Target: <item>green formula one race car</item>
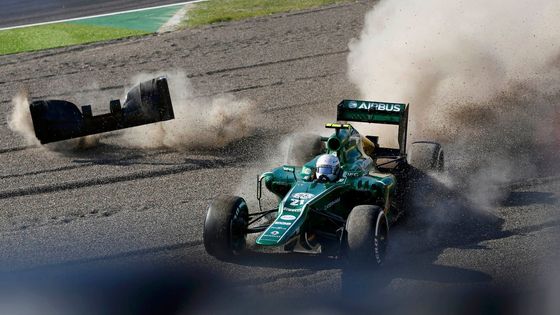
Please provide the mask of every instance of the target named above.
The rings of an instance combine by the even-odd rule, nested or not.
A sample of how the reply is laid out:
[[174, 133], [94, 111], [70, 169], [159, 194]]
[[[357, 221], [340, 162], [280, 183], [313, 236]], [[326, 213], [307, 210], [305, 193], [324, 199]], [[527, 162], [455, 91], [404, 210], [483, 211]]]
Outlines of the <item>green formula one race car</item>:
[[[280, 199], [275, 209], [250, 213], [246, 202], [242, 197], [224, 196], [213, 201], [210, 205], [205, 219], [203, 236], [206, 252], [219, 259], [227, 260], [241, 253], [246, 246], [246, 236], [250, 233], [260, 233], [256, 240], [256, 245], [281, 247], [285, 250], [317, 254], [322, 253], [335, 253], [331, 256], [346, 257], [352, 261], [381, 265], [385, 258], [388, 241], [389, 228], [403, 214], [408, 185], [414, 169], [426, 172], [442, 170], [444, 164], [443, 151], [439, 143], [428, 141], [415, 142], [410, 145], [410, 154], [406, 150], [408, 104], [344, 100], [337, 107], [337, 123], [326, 124], [335, 131], [330, 137], [305, 137], [292, 143], [290, 150], [292, 155], [306, 156], [306, 152], [313, 153], [314, 157], [300, 165], [285, 165], [264, 173], [257, 180], [257, 198], [261, 208], [262, 184]], [[362, 136], [348, 121], [398, 125], [398, 148], [379, 147], [377, 136]], [[273, 217], [265, 224], [261, 223], [268, 217]]]

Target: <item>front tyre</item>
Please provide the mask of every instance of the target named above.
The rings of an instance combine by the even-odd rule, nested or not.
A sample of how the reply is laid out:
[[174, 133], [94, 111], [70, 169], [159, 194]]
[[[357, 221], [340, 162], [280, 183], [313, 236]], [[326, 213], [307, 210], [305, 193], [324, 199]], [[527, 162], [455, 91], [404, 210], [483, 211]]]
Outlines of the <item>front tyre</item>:
[[227, 260], [239, 254], [244, 250], [246, 243], [246, 232], [249, 220], [247, 204], [243, 198], [235, 196], [222, 196], [212, 202], [208, 209], [204, 224], [203, 239], [206, 251], [211, 255], [222, 260]]
[[361, 205], [353, 208], [348, 217], [346, 224], [346, 253], [351, 263], [356, 264], [372, 264], [376, 266], [382, 265], [385, 259], [387, 249], [388, 237], [388, 222], [383, 209], [377, 206], [367, 205]]

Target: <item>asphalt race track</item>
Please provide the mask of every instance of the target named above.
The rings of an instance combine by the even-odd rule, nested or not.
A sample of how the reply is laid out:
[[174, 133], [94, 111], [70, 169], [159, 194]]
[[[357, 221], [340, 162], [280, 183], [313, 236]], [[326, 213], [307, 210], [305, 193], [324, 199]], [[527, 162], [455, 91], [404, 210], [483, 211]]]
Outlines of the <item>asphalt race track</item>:
[[102, 0], [98, 1], [76, 0], [66, 0], [62, 1], [54, 0], [3, 0], [0, 4], [2, 8], [0, 11], [0, 28], [30, 24], [82, 17], [100, 14], [105, 14], [109, 13], [155, 6], [175, 3], [186, 2], [179, 0], [141, 0], [137, 1], [123, 0]]
[[[268, 154], [277, 151], [279, 140], [288, 133], [335, 119], [335, 106], [341, 98], [353, 98], [358, 93], [346, 80], [347, 43], [361, 31], [364, 14], [373, 6], [368, 2], [358, 2], [289, 14], [283, 14], [152, 36], [0, 57], [0, 264], [3, 270], [98, 264], [175, 264], [195, 269], [204, 267], [221, 274], [243, 292], [348, 295], [354, 300], [391, 292], [398, 296], [419, 291], [483, 288], [523, 288], [526, 296], [546, 290], [559, 257], [560, 217], [558, 210], [559, 181], [553, 177], [532, 179], [509, 188], [502, 204], [490, 212], [471, 211], [467, 206], [456, 209], [453, 218], [442, 222], [428, 218], [408, 220], [391, 231], [393, 248], [390, 263], [382, 273], [370, 271], [355, 273], [344, 269], [344, 264], [336, 260], [278, 253], [256, 253], [232, 263], [220, 262], [207, 255], [202, 244], [202, 229], [207, 204], [219, 193], [254, 194], [254, 176], [270, 164]], [[105, 138], [95, 148], [57, 153], [26, 145], [25, 141], [7, 128], [12, 98], [24, 88], [32, 98], [80, 99], [80, 95], [104, 95], [107, 107], [109, 97], [119, 97], [134, 74], [170, 71], [181, 68], [190, 79], [196, 96], [202, 99], [226, 93], [258, 104], [258, 129], [251, 135], [221, 148], [199, 150], [137, 149], [121, 145], [118, 135]]]

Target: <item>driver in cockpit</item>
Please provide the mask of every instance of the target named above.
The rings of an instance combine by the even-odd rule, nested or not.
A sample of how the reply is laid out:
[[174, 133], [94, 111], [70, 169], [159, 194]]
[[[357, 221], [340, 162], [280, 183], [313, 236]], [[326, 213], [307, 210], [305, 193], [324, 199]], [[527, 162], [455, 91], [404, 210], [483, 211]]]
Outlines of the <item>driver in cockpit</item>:
[[323, 182], [335, 182], [339, 177], [341, 172], [339, 160], [337, 156], [330, 154], [324, 154], [319, 157], [316, 162], [316, 177], [318, 181]]

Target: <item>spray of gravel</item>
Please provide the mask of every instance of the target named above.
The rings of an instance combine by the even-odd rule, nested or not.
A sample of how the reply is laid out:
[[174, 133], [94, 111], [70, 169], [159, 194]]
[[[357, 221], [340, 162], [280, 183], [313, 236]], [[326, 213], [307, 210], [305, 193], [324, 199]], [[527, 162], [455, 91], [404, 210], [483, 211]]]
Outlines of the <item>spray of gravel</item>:
[[[359, 89], [363, 99], [399, 102], [410, 102], [410, 140], [437, 140], [445, 147], [447, 173], [437, 178], [439, 186], [430, 220], [446, 223], [454, 220], [466, 226], [465, 220], [484, 212], [491, 211], [507, 194], [507, 185], [524, 177], [545, 176], [560, 169], [555, 156], [560, 148], [560, 21], [558, 17], [560, 2], [545, 0], [448, 1], [444, 0], [381, 0], [366, 14], [364, 27], [360, 35], [349, 43], [348, 77]], [[469, 213], [458, 211], [447, 217], [451, 209], [468, 208]], [[481, 236], [480, 229], [474, 229], [471, 234], [466, 232], [461, 235]], [[486, 231], [491, 234], [500, 229], [499, 224]], [[445, 235], [446, 242], [453, 242], [453, 236]], [[459, 205], [461, 197], [468, 206]], [[472, 209], [487, 210], [473, 213]], [[424, 204], [427, 195], [422, 195]]]
[[40, 147], [49, 152], [67, 153], [91, 148], [96, 146], [99, 142], [101, 136], [97, 135], [88, 136], [77, 139], [73, 139], [44, 145], [41, 145], [35, 134], [32, 120], [29, 108], [29, 101], [28, 92], [25, 90], [20, 90], [12, 100], [12, 110], [9, 116], [8, 123], [8, 127], [15, 133], [24, 139], [26, 145]]
[[[143, 81], [162, 75], [167, 76], [169, 80], [170, 90], [175, 116], [174, 120], [127, 129], [121, 132], [115, 132], [119, 137], [119, 145], [145, 149], [152, 148], [170, 148], [179, 150], [220, 148], [235, 140], [248, 136], [254, 131], [255, 123], [258, 119], [258, 111], [255, 105], [247, 100], [238, 99], [231, 95], [225, 94], [214, 97], [195, 97], [191, 84], [184, 72], [149, 73], [139, 74], [130, 79], [130, 85], [124, 91]], [[29, 107], [27, 92], [21, 91], [12, 100], [13, 109], [9, 118], [9, 125], [10, 129], [25, 139], [27, 145], [40, 145], [34, 133]], [[86, 137], [59, 142], [42, 146], [46, 150], [65, 153], [95, 147], [104, 135], [93, 135]], [[79, 92], [72, 96], [72, 100], [76, 100], [80, 104], [92, 104], [94, 108], [105, 108], [107, 104], [97, 104], [102, 100], [107, 100], [116, 95], [111, 96], [97, 88], [98, 84], [94, 83], [83, 92]]]
[[258, 119], [258, 111], [256, 106], [248, 100], [238, 99], [231, 95], [225, 94], [214, 97], [195, 97], [191, 83], [184, 72], [140, 74], [131, 79], [134, 85], [160, 75], [167, 75], [175, 117], [174, 120], [127, 129], [123, 134], [123, 138], [129, 146], [144, 148], [157, 148], [166, 147], [180, 150], [191, 149], [205, 149], [220, 148], [236, 140], [249, 136], [254, 131], [255, 123]]
[[[272, 169], [284, 165], [294, 165], [294, 159], [290, 157], [290, 148], [294, 142], [298, 141], [303, 137], [316, 136], [314, 137], [325, 136], [330, 136], [333, 131], [325, 128], [325, 123], [333, 121], [333, 117], [328, 117], [314, 116], [314, 119], [284, 135], [271, 139], [258, 149], [262, 157], [251, 164], [242, 175], [234, 190], [230, 192], [237, 196], [243, 196], [253, 210], [257, 206], [256, 191], [256, 180], [259, 175]], [[271, 209], [277, 206], [278, 201], [276, 197], [265, 189], [263, 191], [263, 206], [267, 209]]]
[[12, 100], [12, 110], [9, 117], [8, 122], [8, 127], [14, 132], [20, 135], [24, 140], [27, 145], [38, 145], [39, 142], [35, 136], [31, 117], [29, 107], [28, 94], [26, 90], [21, 90]]
[[473, 203], [482, 208], [490, 208], [504, 195], [499, 192], [500, 186], [538, 171], [540, 161], [551, 161], [540, 153], [557, 150], [554, 137], [556, 108], [560, 96], [560, 28], [556, 14], [560, 8], [560, 3], [545, 0], [529, 1], [513, 1], [501, 0], [489, 2], [480, 0], [459, 2], [440, 0], [421, 1], [413, 0], [387, 0], [379, 2], [366, 16], [364, 28], [360, 36], [349, 43], [348, 70], [349, 79], [359, 88], [363, 98], [399, 102], [411, 102], [411, 132], [413, 140], [437, 140], [445, 144], [449, 173], [444, 182], [455, 187], [460, 186]]

